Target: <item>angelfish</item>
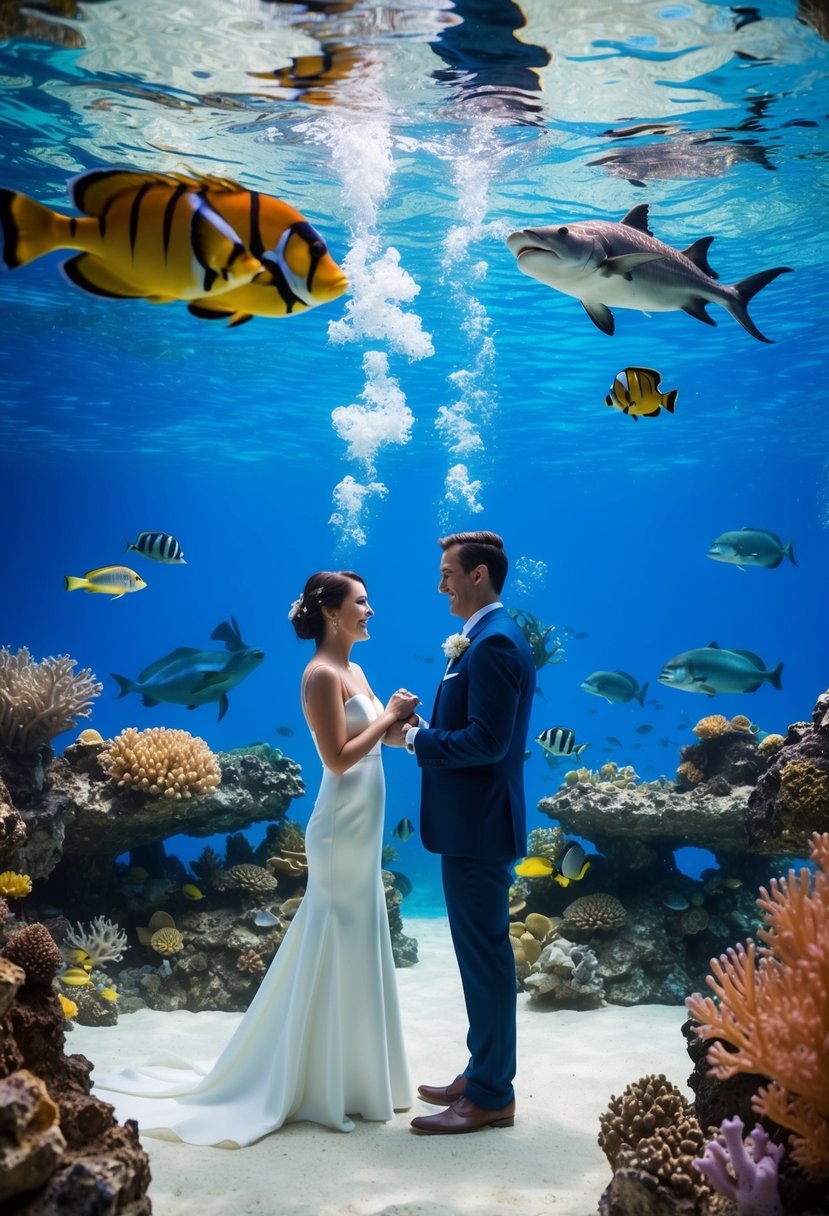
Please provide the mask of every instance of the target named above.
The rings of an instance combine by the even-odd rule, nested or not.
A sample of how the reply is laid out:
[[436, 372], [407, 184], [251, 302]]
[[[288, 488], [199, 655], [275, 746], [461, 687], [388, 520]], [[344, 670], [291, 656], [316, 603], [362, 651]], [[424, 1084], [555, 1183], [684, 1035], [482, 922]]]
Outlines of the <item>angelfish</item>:
[[732, 285], [720, 285], [706, 258], [714, 237], [702, 237], [681, 252], [654, 238], [648, 227], [648, 204], [640, 204], [630, 210], [620, 222], [593, 220], [514, 231], [507, 239], [507, 245], [517, 260], [519, 271], [565, 294], [579, 299], [595, 325], [606, 334], [614, 334], [615, 323], [610, 307], [637, 309], [647, 313], [681, 310], [709, 325], [717, 325], [705, 310], [708, 303], [718, 303], [728, 311], [748, 333], [762, 342], [769, 342], [750, 318], [746, 307], [753, 296], [781, 274], [792, 270], [788, 267], [777, 267], [754, 274]]

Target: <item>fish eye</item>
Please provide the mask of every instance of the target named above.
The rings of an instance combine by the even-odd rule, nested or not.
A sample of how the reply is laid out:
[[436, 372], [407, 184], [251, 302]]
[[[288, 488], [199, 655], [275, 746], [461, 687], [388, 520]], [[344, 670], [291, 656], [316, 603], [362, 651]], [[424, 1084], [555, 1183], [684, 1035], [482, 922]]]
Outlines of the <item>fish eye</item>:
[[569, 231], [566, 226], [563, 226], [558, 229], [558, 236], [562, 237], [566, 237], [568, 235]]

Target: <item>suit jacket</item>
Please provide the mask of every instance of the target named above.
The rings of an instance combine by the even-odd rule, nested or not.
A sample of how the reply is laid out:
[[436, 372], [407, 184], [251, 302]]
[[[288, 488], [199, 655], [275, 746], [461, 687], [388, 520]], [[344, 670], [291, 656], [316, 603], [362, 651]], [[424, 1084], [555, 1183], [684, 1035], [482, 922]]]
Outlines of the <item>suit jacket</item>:
[[429, 851], [456, 856], [508, 860], [524, 855], [526, 844], [526, 814], [523, 776], [526, 741], [535, 683], [535, 668], [526, 639], [504, 608], [494, 609], [479, 620], [470, 632], [470, 646], [449, 667], [438, 689], [429, 728], [418, 729], [413, 745], [422, 774], [421, 833], [424, 845]]

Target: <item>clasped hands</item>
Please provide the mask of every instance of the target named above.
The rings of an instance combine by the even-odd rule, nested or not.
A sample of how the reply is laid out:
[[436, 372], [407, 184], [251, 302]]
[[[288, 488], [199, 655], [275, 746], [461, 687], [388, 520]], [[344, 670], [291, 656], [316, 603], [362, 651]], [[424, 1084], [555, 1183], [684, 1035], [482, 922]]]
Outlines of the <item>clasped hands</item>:
[[405, 747], [405, 736], [410, 727], [418, 724], [419, 719], [415, 709], [421, 700], [417, 695], [409, 692], [405, 689], [398, 689], [389, 699], [386, 709], [396, 715], [397, 720], [388, 729], [384, 737], [384, 741], [388, 746]]

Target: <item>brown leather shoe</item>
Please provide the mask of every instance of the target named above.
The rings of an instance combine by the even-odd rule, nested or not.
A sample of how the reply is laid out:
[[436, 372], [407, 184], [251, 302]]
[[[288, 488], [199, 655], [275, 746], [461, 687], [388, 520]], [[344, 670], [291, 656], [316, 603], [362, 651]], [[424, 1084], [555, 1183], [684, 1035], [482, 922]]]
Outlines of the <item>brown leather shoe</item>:
[[418, 1086], [418, 1096], [424, 1101], [428, 1103], [443, 1106], [448, 1106], [464, 1094], [466, 1083], [466, 1077], [459, 1074], [449, 1085], [440, 1087], [424, 1085]]
[[410, 1123], [413, 1130], [420, 1133], [441, 1135], [448, 1134], [460, 1134], [477, 1131], [487, 1127], [498, 1128], [514, 1126], [515, 1101], [511, 1102], [504, 1108], [497, 1110], [480, 1108], [464, 1097], [459, 1097], [446, 1111], [430, 1116], [417, 1117]]

